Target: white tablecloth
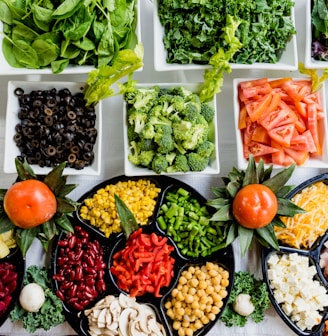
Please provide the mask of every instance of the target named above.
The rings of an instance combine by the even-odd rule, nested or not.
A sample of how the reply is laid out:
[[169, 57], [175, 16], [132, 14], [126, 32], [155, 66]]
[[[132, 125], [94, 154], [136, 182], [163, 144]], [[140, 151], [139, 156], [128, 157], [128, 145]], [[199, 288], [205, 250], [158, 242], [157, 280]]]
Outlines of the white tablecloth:
[[[213, 186], [222, 185], [221, 177], [226, 176], [233, 166], [237, 166], [233, 116], [232, 91], [232, 78], [237, 77], [242, 78], [267, 76], [265, 77], [293, 76], [293, 72], [273, 71], [257, 71], [235, 70], [230, 74], [225, 76], [223, 91], [217, 97], [218, 111], [219, 115], [218, 120], [219, 140], [220, 174], [213, 176], [204, 176], [196, 179], [186, 176], [176, 177], [192, 186], [207, 198], [212, 197], [211, 190]], [[69, 183], [78, 183], [77, 189], [69, 196], [77, 200], [82, 194], [101, 181], [124, 173], [123, 146], [123, 134], [122, 101], [120, 97], [114, 97], [104, 101], [103, 116], [103, 135], [102, 170], [100, 176], [95, 177], [85, 176], [69, 177]], [[153, 47], [152, 16], [153, 4], [148, 0], [141, 0], [142, 41], [145, 48], [144, 71], [136, 73], [135, 77], [139, 82], [148, 83], [174, 83], [203, 81], [203, 71], [183, 72], [179, 71], [169, 72], [155, 72], [153, 64]], [[211, 336], [226, 336], [230, 335], [243, 336], [290, 336], [295, 335], [284, 323], [272, 307], [266, 312], [264, 322], [257, 324], [250, 322], [243, 328], [227, 328], [219, 321], [207, 335]], [[42, 77], [37, 75], [28, 76], [3, 76], [0, 81], [0, 100], [1, 104], [0, 115], [0, 153], [4, 153], [5, 117], [5, 108], [7, 97], [7, 81], [12, 80], [42, 80], [84, 81], [87, 75], [46, 75]], [[236, 266], [236, 270], [247, 270], [254, 273], [257, 277], [261, 277], [260, 259], [258, 250], [252, 251], [243, 258], [240, 256], [238, 243], [234, 242], [234, 247]], [[296, 17], [297, 39], [299, 61], [304, 61], [305, 15], [304, 9], [306, 0], [297, 0], [295, 10]], [[27, 265], [47, 263], [47, 259], [37, 240], [27, 254]], [[288, 184], [296, 184], [325, 171], [318, 169], [297, 168]], [[28, 335], [19, 323], [12, 324], [8, 319], [0, 329], [0, 335]], [[55, 336], [74, 335], [75, 333], [67, 322], [62, 325], [54, 328], [47, 332], [39, 331], [33, 335], [50, 335]], [[0, 156], [0, 188], [7, 188], [17, 176], [3, 173], [3, 156]]]

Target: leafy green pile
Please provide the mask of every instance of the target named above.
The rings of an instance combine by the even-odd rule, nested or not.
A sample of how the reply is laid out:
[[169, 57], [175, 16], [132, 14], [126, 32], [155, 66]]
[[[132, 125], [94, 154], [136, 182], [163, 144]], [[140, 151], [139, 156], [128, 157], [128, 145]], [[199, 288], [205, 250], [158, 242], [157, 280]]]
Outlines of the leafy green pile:
[[18, 321], [22, 321], [24, 328], [30, 333], [34, 333], [38, 329], [48, 330], [52, 327], [62, 324], [65, 320], [65, 316], [63, 314], [62, 301], [51, 291], [51, 282], [49, 274], [46, 268], [34, 265], [32, 265], [27, 268], [23, 283], [24, 286], [30, 283], [37, 283], [44, 289], [45, 297], [45, 301], [38, 312], [28, 312], [21, 307], [17, 302], [10, 314], [10, 318], [12, 322]]
[[233, 17], [234, 21], [241, 21], [235, 36], [240, 40], [242, 47], [231, 59], [231, 63], [251, 64], [257, 62], [277, 63], [281, 54], [291, 37], [296, 32], [290, 15], [291, 9], [294, 5], [293, 0], [201, 0], [158, 0], [158, 15], [165, 32], [164, 37], [164, 45], [168, 55], [167, 62], [172, 63], [186, 64], [193, 63], [207, 64], [212, 56], [216, 53], [219, 48], [229, 49], [229, 43], [222, 37], [222, 33], [226, 26], [228, 14]]
[[[253, 275], [248, 272], [240, 271], [235, 273], [234, 278], [234, 283], [232, 291], [229, 298], [228, 303], [221, 316], [220, 319], [225, 325], [229, 327], [236, 326], [243, 327], [247, 322], [250, 317], [254, 322], [258, 323], [262, 321], [264, 317], [264, 312], [269, 308], [270, 300], [268, 295], [268, 291], [265, 283], [261, 280], [255, 279]], [[249, 294], [251, 297], [251, 301], [255, 308], [252, 314], [247, 317], [240, 315], [234, 311], [233, 307], [233, 303], [239, 294]]]
[[134, 48], [137, 42], [136, 29], [136, 0], [115, 0], [111, 1], [103, 0], [36, 0], [22, 1], [0, 0], [0, 19], [4, 25], [4, 38], [2, 46], [3, 53], [7, 61], [12, 67], [37, 69], [51, 67], [54, 73], [61, 73], [69, 64], [80, 65], [91, 65], [97, 67], [104, 65], [112, 64], [120, 50]]
[[213, 120], [215, 111], [212, 105], [200, 102], [199, 95], [188, 90], [181, 86], [169, 88], [161, 88], [157, 86], [146, 88], [138, 88], [130, 86], [125, 89], [124, 99], [127, 104], [127, 129], [130, 151], [128, 158], [132, 164], [150, 169], [159, 174], [163, 172], [177, 172], [202, 171], [208, 166], [214, 152], [215, 146], [213, 142]]
[[311, 42], [312, 50], [312, 55], [314, 59], [324, 61], [328, 61], [328, 2], [325, 0], [313, 0], [313, 5], [311, 13], [312, 29], [312, 44]]

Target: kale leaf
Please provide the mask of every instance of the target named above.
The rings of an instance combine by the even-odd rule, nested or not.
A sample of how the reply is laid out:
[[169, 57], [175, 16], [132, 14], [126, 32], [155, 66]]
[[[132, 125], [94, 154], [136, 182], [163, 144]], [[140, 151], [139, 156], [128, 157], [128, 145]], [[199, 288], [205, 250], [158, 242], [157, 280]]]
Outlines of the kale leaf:
[[246, 325], [248, 318], [240, 315], [234, 311], [233, 307], [233, 303], [239, 294], [249, 294], [251, 297], [251, 301], [255, 308], [252, 314], [249, 316], [254, 322], [258, 323], [262, 321], [264, 317], [264, 313], [269, 307], [270, 301], [267, 288], [265, 283], [261, 280], [255, 279], [253, 275], [248, 272], [239, 271], [235, 273], [234, 280], [233, 288], [229, 298], [228, 303], [220, 318], [220, 319], [225, 325], [229, 327], [236, 326], [242, 327]]
[[52, 327], [62, 324], [66, 320], [63, 314], [62, 301], [52, 292], [50, 276], [47, 268], [34, 265], [32, 265], [27, 268], [23, 282], [23, 286], [33, 282], [39, 284], [44, 289], [45, 297], [45, 301], [38, 312], [28, 312], [22, 308], [18, 302], [16, 304], [10, 315], [10, 320], [13, 322], [18, 321], [22, 321], [24, 327], [29, 333], [33, 333], [39, 329], [49, 330]]
[[158, 5], [158, 15], [165, 32], [164, 37], [164, 45], [167, 52], [167, 63], [188, 64], [192, 63], [207, 64], [212, 56], [216, 53], [219, 48], [229, 49], [229, 46], [222, 36], [222, 32], [227, 24], [227, 15], [232, 16], [235, 22], [241, 21], [236, 34], [243, 46], [231, 59], [231, 63], [251, 64], [257, 62], [277, 63], [291, 37], [296, 31], [291, 18], [291, 10], [294, 5], [293, 0], [214, 0], [210, 1], [206, 0], [193, 1], [189, 0], [159, 0]]

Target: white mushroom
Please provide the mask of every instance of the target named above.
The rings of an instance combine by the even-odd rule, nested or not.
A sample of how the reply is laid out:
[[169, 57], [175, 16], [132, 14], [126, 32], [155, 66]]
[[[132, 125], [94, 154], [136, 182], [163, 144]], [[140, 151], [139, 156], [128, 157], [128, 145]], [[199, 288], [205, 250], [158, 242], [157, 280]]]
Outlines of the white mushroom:
[[135, 298], [128, 297], [121, 293], [118, 298], [111, 295], [107, 296], [96, 304], [93, 308], [86, 310], [84, 314], [88, 317], [89, 325], [89, 332], [91, 336], [105, 335], [112, 336], [118, 335], [121, 336], [164, 336], [165, 332], [163, 326], [157, 322], [155, 311], [149, 306], [145, 304], [141, 304], [137, 303]]
[[127, 308], [122, 311], [122, 312], [119, 319], [119, 325], [120, 335], [125, 336], [129, 336], [129, 331], [128, 329], [130, 320], [135, 319], [138, 314], [138, 311], [135, 309], [131, 308]]
[[39, 310], [42, 306], [45, 300], [45, 296], [43, 288], [38, 284], [36, 283], [30, 283], [23, 287], [20, 293], [19, 299], [20, 305], [21, 303], [22, 308], [29, 312], [38, 312]]
[[123, 295], [119, 295], [119, 302], [122, 308], [133, 308], [137, 309], [139, 305], [136, 301], [136, 298], [125, 295], [121, 294]]
[[118, 322], [122, 309], [118, 300], [115, 300], [110, 303], [109, 309], [112, 315], [113, 321]]
[[233, 308], [239, 315], [244, 316], [249, 316], [253, 312], [255, 308], [252, 302], [251, 301], [251, 296], [248, 294], [244, 294], [242, 293], [237, 296], [233, 304]]

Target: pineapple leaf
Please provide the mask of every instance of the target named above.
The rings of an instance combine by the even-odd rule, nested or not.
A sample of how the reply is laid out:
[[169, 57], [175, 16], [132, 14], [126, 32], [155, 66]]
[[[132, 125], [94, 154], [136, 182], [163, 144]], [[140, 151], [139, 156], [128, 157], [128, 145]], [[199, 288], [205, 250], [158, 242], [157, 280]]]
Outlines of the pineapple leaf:
[[4, 212], [0, 214], [0, 234], [8, 231], [12, 229], [16, 228], [16, 227], [10, 220], [5, 212], [3, 211]]
[[21, 162], [16, 156], [15, 161], [15, 165], [18, 176], [18, 179], [22, 181], [24, 180], [31, 179], [37, 179], [37, 177], [33, 170], [27, 162], [26, 158], [25, 160], [24, 158], [24, 162]]
[[231, 181], [233, 182], [228, 183], [226, 189], [231, 198], [234, 198], [237, 193], [239, 190], [241, 186], [239, 182], [235, 181]]
[[229, 227], [226, 240], [226, 245], [229, 245], [237, 238], [238, 234], [238, 226], [235, 222], [231, 222], [231, 225]]
[[252, 243], [253, 238], [254, 234], [254, 230], [245, 228], [243, 226], [239, 225], [238, 226], [238, 234], [240, 245], [241, 251], [241, 255], [244, 256], [249, 249]]
[[273, 227], [274, 226], [285, 228], [286, 227], [285, 223], [281, 220], [279, 216], [275, 216], [271, 223], [272, 223]]
[[16, 229], [16, 234], [15, 238], [24, 258], [25, 258], [27, 252], [33, 241], [37, 236], [40, 231], [40, 227], [33, 227], [35, 228], [27, 229]]
[[224, 222], [230, 220], [234, 219], [233, 218], [230, 212], [230, 204], [227, 204], [220, 209], [214, 213], [210, 220], [215, 221]]
[[224, 206], [228, 204], [229, 204], [229, 200], [225, 198], [214, 198], [216, 199], [209, 200], [207, 201], [207, 205], [208, 205], [216, 209], [220, 209]]
[[64, 197], [66, 196], [71, 192], [77, 187], [77, 184], [67, 184], [63, 186], [57, 194], [58, 197]]
[[287, 196], [295, 187], [294, 185], [286, 185], [282, 187], [276, 192], [276, 197], [279, 198], [283, 198]]
[[276, 236], [274, 232], [273, 226], [270, 222], [270, 224], [262, 228], [255, 229], [255, 234], [260, 236], [263, 240], [273, 248], [277, 250], [279, 250], [279, 245]]
[[[42, 224], [42, 232], [47, 240], [52, 240], [57, 233], [57, 231], [55, 223], [53, 220], [51, 220]], [[40, 232], [39, 236], [41, 234]]]
[[63, 171], [66, 165], [66, 162], [62, 162], [62, 163], [58, 165], [47, 174], [44, 179], [43, 182], [48, 185], [48, 186], [53, 192], [56, 196], [56, 192], [60, 191], [63, 186], [66, 182], [66, 178], [62, 176]]
[[277, 199], [278, 203], [278, 206], [277, 215], [283, 216], [292, 217], [297, 214], [301, 214], [306, 212], [307, 211], [303, 209], [295, 204], [291, 201], [285, 198], [279, 198]]
[[66, 233], [71, 232], [73, 233], [74, 231], [74, 229], [67, 215], [63, 214], [62, 215], [56, 218], [55, 219], [56, 224]]
[[263, 183], [262, 182], [264, 179], [264, 175], [265, 171], [264, 167], [264, 163], [263, 159], [260, 159], [259, 163], [258, 161], [257, 170], [257, 174], [259, 183]]
[[211, 189], [214, 195], [219, 198], [223, 198], [227, 197], [226, 189], [224, 188], [218, 187], [214, 187]]
[[79, 203], [76, 202], [70, 199], [66, 198], [57, 197], [57, 212], [62, 213], [70, 213], [75, 211]]
[[4, 196], [7, 191], [7, 189], [0, 189], [0, 201], [1, 203], [4, 199]]
[[248, 164], [243, 181], [242, 186], [246, 186], [246, 185], [259, 183], [258, 177], [257, 174], [256, 164], [254, 159], [252, 155], [250, 155]]
[[296, 165], [294, 162], [292, 165], [276, 174], [276, 175], [265, 181], [262, 183], [268, 187], [275, 193], [281, 189], [287, 182], [290, 178], [296, 166]]

